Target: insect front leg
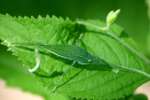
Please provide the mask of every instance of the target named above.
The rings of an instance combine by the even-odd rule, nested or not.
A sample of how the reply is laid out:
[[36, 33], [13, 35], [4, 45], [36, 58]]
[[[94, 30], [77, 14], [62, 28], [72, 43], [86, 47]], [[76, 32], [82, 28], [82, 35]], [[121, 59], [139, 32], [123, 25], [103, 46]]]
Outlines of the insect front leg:
[[76, 61], [73, 61], [71, 65], [74, 66], [76, 63]]
[[[69, 67], [65, 69], [64, 74], [65, 74], [71, 70], [73, 68], [69, 66]], [[71, 65], [72, 66], [74, 66], [76, 63], [76, 61], [74, 60]]]
[[112, 71], [113, 72], [117, 74], [118, 74], [120, 70], [118, 69], [120, 68], [113, 68]]
[[38, 70], [40, 66], [40, 61], [41, 63], [40, 58], [40, 57], [38, 49], [36, 47], [35, 52], [35, 61], [36, 63], [34, 67], [28, 70], [29, 72], [33, 73], [37, 70]]

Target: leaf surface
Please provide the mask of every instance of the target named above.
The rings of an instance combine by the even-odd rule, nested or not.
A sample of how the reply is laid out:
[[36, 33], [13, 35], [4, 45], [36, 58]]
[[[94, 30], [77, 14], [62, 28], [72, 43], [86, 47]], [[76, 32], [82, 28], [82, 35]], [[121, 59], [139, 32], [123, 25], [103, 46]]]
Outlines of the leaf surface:
[[[19, 17], [15, 17], [0, 15], [0, 38], [4, 44], [8, 46], [11, 50], [19, 59], [24, 65], [26, 69], [31, 68], [35, 65], [35, 59], [34, 52], [17, 48], [10, 46], [14, 43], [21, 43], [28, 42], [32, 43], [55, 44], [63, 44], [76, 45], [80, 46], [84, 48], [93, 55], [95, 55], [109, 63], [117, 65], [122, 65], [128, 68], [134, 68], [150, 74], [150, 67], [135, 53], [131, 50], [127, 48], [116, 40], [105, 34], [106, 33], [97, 32], [97, 28], [88, 27], [85, 25], [80, 24], [79, 25], [77, 21], [73, 22], [68, 19], [65, 20], [61, 18], [52, 17], [48, 17], [42, 18], [44, 17], [33, 18], [23, 17], [25, 18]], [[121, 71], [117, 74], [111, 71], [83, 69], [77, 68], [51, 57], [45, 55], [41, 55], [41, 66], [37, 73], [47, 75], [57, 72], [64, 72], [67, 68], [71, 67], [73, 68], [64, 75], [60, 75], [53, 77], [47, 77], [47, 78], [39, 76], [35, 74], [36, 79], [42, 82], [44, 87], [48, 88], [50, 94], [52, 90], [57, 85], [64, 84], [57, 88], [56, 93], [74, 98], [101, 100], [110, 100], [123, 98], [132, 94], [137, 87], [142, 84], [148, 80], [148, 78], [140, 74], [129, 71]], [[132, 39], [131, 39], [122, 32], [122, 29], [116, 25], [111, 26], [111, 32], [118, 38], [131, 47], [135, 48]], [[101, 27], [105, 25], [100, 22], [96, 21], [92, 21], [97, 27]], [[84, 21], [88, 23], [90, 21]]]

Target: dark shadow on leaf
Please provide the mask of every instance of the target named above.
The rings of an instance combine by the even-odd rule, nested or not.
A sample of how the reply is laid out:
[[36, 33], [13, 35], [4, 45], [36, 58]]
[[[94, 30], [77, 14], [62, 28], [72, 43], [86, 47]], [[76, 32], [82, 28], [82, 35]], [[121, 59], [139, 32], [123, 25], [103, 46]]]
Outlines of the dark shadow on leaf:
[[36, 72], [34, 74], [37, 76], [44, 78], [51, 78], [63, 75], [65, 73], [61, 72], [53, 72], [53, 73], [48, 75]]
[[118, 99], [121, 100], [148, 100], [147, 96], [143, 94], [134, 94], [136, 95], [131, 95], [126, 97], [122, 99]]
[[129, 36], [129, 34], [124, 31], [120, 34], [120, 36], [118, 37], [123, 38], [128, 38]]

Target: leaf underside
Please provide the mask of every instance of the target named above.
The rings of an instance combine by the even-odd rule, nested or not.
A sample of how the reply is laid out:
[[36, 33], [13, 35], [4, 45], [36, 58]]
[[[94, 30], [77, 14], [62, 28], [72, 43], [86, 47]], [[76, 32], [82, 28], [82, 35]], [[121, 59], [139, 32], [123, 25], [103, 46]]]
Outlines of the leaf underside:
[[[12, 51], [14, 55], [18, 57], [19, 61], [24, 65], [27, 70], [35, 65], [35, 59], [34, 52], [17, 48], [11, 46], [11, 43], [24, 43], [28, 42], [32, 43], [53, 44], [62, 44], [77, 45], [84, 48], [92, 54], [97, 56], [102, 59], [113, 64], [118, 65], [125, 65], [126, 67], [135, 68], [148, 73], [150, 70], [149, 66], [136, 55], [112, 38], [106, 35], [101, 33], [94, 32], [95, 29], [91, 29], [94, 31], [87, 32], [85, 27], [76, 23], [76, 21], [72, 21], [68, 19], [58, 18], [54, 16], [50, 17], [48, 16], [44, 18], [39, 16], [38, 18], [30, 17], [32, 18], [26, 17], [12, 17], [8, 15], [0, 15], [0, 38], [7, 47]], [[120, 71], [117, 74], [111, 71], [99, 70], [93, 70], [83, 69], [82, 72], [80, 68], [72, 67], [72, 66], [54, 58], [41, 54], [41, 64], [40, 69], [38, 69], [37, 73], [47, 75], [57, 72], [62, 72], [70, 67], [73, 68], [64, 74], [66, 75], [60, 75], [53, 77], [49, 77], [47, 78], [39, 76], [35, 74], [35, 78], [42, 83], [45, 88], [47, 88], [47, 93], [50, 94], [52, 89], [56, 86], [66, 82], [66, 83], [57, 89], [56, 92], [58, 94], [77, 99], [84, 99], [91, 100], [89, 99], [98, 100], [110, 100], [123, 98], [132, 94], [137, 87], [142, 84], [148, 80], [148, 78], [139, 74], [128, 71]], [[122, 30], [118, 25], [113, 25], [111, 28], [112, 32], [130, 46], [132, 44], [132, 40], [127, 36], [122, 35]], [[99, 27], [105, 25], [99, 21], [84, 21], [93, 24]], [[73, 76], [79, 72], [81, 72], [74, 77]]]

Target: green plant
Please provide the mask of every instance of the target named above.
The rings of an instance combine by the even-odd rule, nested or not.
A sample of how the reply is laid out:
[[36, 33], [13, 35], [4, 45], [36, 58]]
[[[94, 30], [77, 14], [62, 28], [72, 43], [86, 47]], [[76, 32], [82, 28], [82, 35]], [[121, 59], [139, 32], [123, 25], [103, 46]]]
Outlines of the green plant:
[[[72, 21], [68, 18], [64, 19], [60, 17], [58, 18], [54, 16], [50, 17], [49, 16], [43, 17], [39, 16], [38, 18], [30, 17], [12, 17], [8, 15], [0, 15], [0, 38], [3, 44], [7, 46], [12, 53], [19, 59], [24, 66], [23, 72], [18, 71], [13, 68], [12, 73], [9, 73], [9, 68], [3, 68], [3, 72], [7, 72], [7, 80], [10, 80], [10, 76], [14, 73], [17, 75], [30, 76], [28, 77], [32, 78], [22, 85], [20, 85], [23, 89], [39, 94], [43, 96], [47, 99], [70, 100], [71, 99], [104, 100], [123, 99], [133, 94], [134, 90], [140, 85], [149, 80], [150, 70], [149, 64], [149, 60], [142, 55], [139, 51], [135, 43], [121, 27], [115, 24], [110, 24], [109, 28], [104, 28], [108, 25], [98, 20], [80, 20]], [[89, 54], [96, 56], [102, 59], [110, 65], [117, 66], [123, 66], [127, 71], [119, 70], [118, 74], [110, 70], [101, 70], [94, 68], [96, 66], [89, 65], [90, 69], [81, 67], [81, 65], [74, 67], [70, 64], [64, 62], [55, 57], [46, 55], [40, 54], [41, 58], [40, 68], [35, 71], [39, 74], [26, 72], [24, 75], [24, 70], [31, 68], [35, 65], [35, 58], [33, 50], [20, 49], [13, 45], [13, 43], [30, 43], [37, 44], [37, 43], [53, 45], [74, 45], [78, 46], [87, 50]], [[36, 80], [38, 84], [35, 88], [31, 88], [34, 84], [33, 80]], [[53, 93], [52, 90], [60, 84], [63, 84]], [[135, 69], [141, 72], [134, 73], [133, 70], [128, 71], [129, 69]], [[14, 78], [12, 82], [17, 85], [18, 81]], [[69, 67], [73, 67], [64, 74], [57, 74], [60, 73], [64, 73]], [[0, 73], [1, 77], [5, 76], [5, 73]], [[44, 77], [40, 75], [50, 75], [52, 76]], [[25, 87], [31, 87], [29, 88], [25, 88], [24, 84], [29, 84]], [[16, 66], [18, 67], [22, 65]]]

